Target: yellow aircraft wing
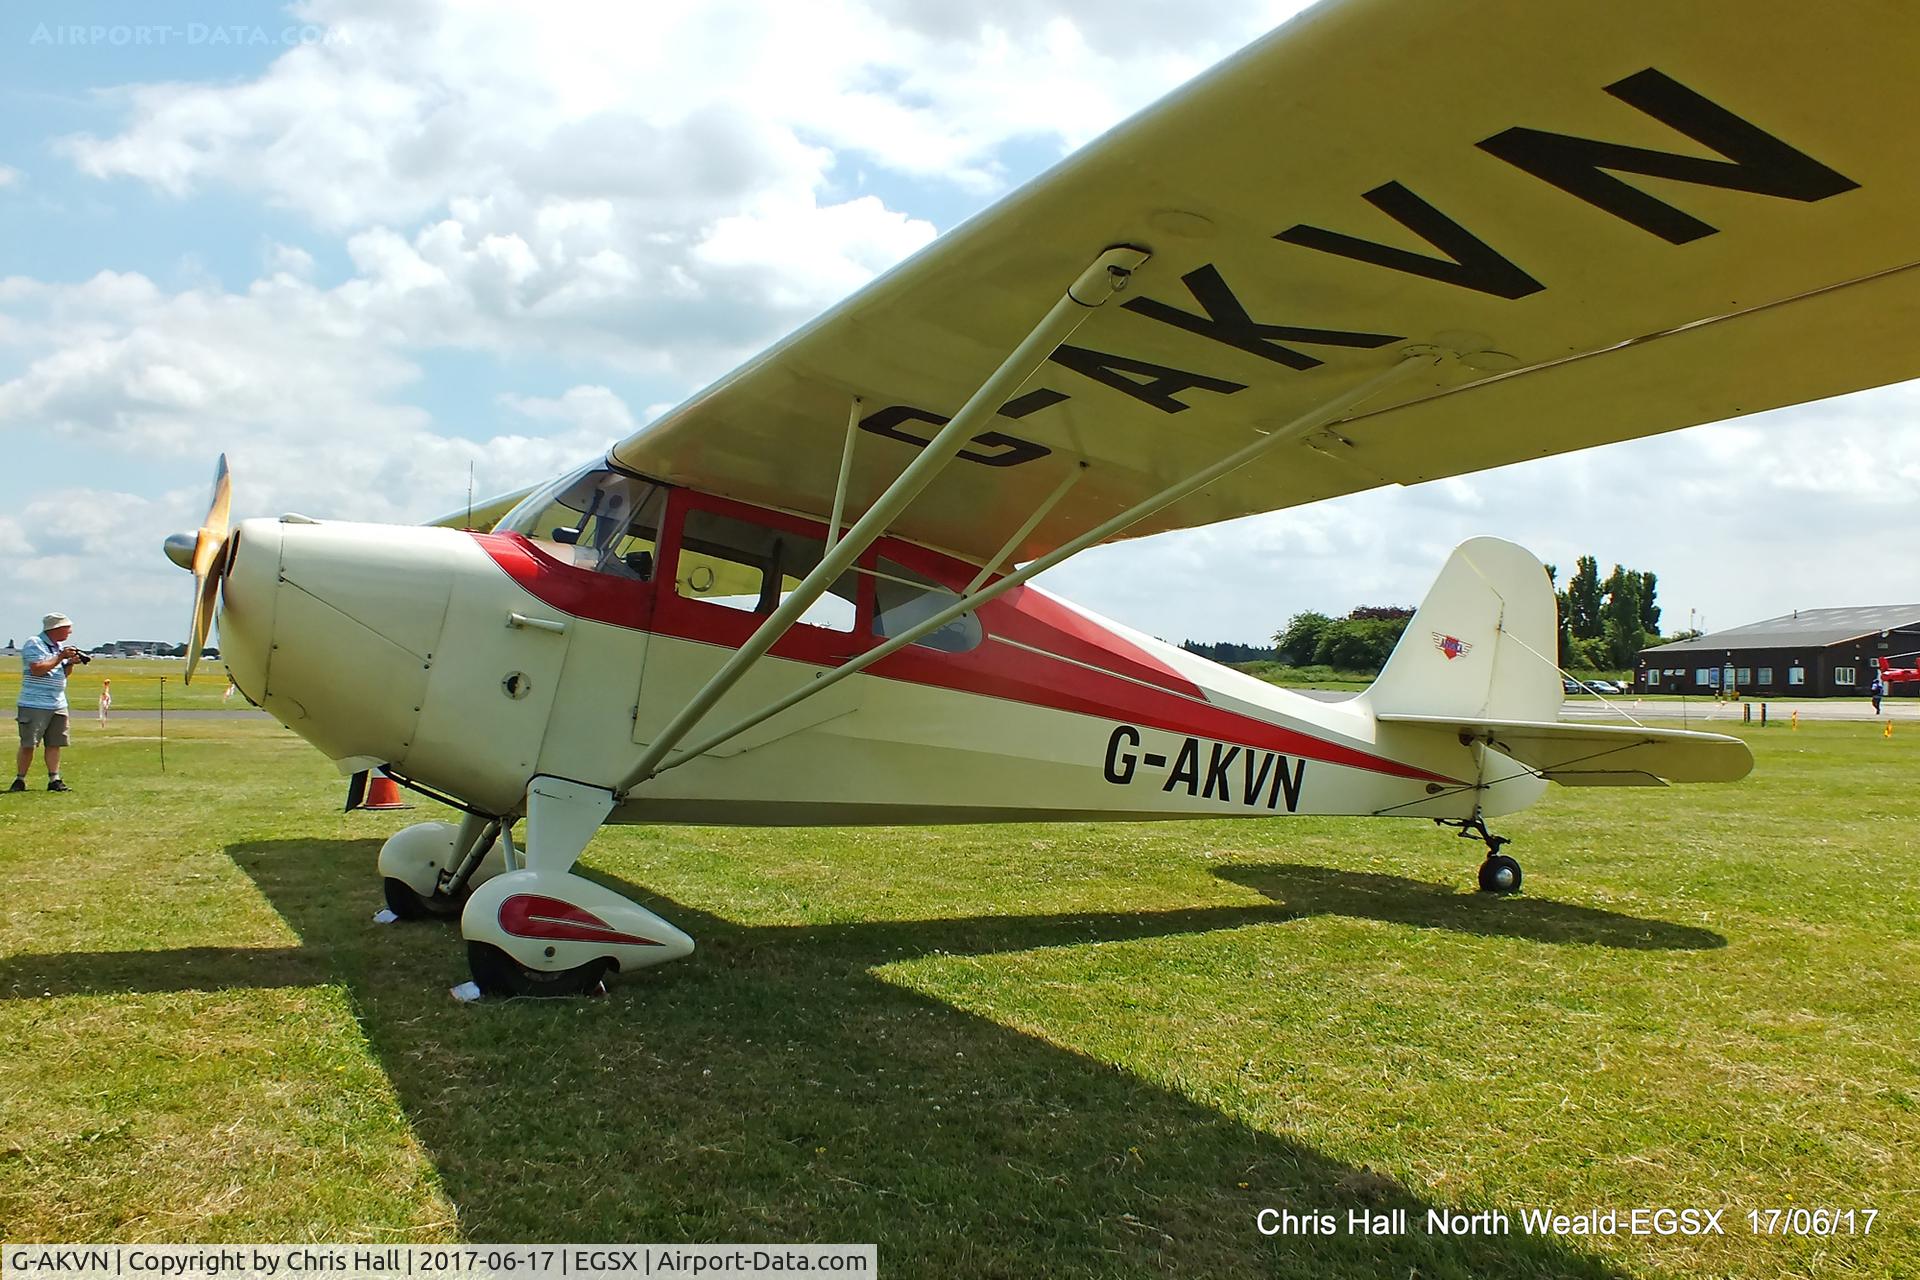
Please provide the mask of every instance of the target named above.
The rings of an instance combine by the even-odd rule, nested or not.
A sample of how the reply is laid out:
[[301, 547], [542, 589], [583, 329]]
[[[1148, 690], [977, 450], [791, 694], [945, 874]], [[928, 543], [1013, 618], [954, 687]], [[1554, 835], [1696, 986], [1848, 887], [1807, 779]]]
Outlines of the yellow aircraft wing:
[[1920, 11], [1898, 0], [1860, 0], [1840, 8], [1779, 0], [1624, 0], [1584, 6], [1513, 0], [1341, 0], [1311, 10], [1093, 143], [614, 449], [616, 463], [659, 478], [816, 516], [830, 510], [852, 401], [861, 400], [848, 508], [857, 515], [1104, 247], [1125, 243], [1152, 252], [1122, 297], [1099, 309], [893, 526], [895, 533], [979, 560], [991, 554], [1082, 461], [1086, 476], [1021, 543], [1016, 559], [1033, 558], [1426, 347], [1448, 358], [1330, 427], [1279, 448], [1126, 531], [1129, 537], [1268, 511], [1386, 484], [1418, 482], [1793, 404], [1920, 375]]

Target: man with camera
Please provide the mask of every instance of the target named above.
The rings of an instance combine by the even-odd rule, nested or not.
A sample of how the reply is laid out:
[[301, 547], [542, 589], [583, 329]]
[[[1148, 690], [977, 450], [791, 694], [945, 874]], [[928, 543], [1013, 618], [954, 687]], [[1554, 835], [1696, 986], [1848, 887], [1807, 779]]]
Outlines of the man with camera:
[[72, 789], [60, 777], [60, 756], [70, 737], [66, 685], [71, 666], [91, 660], [77, 648], [66, 643], [72, 632], [72, 621], [57, 611], [43, 617], [43, 632], [26, 643], [21, 652], [23, 674], [17, 712], [20, 741], [15, 778], [9, 792], [23, 792], [36, 747], [44, 745], [49, 792], [66, 792]]

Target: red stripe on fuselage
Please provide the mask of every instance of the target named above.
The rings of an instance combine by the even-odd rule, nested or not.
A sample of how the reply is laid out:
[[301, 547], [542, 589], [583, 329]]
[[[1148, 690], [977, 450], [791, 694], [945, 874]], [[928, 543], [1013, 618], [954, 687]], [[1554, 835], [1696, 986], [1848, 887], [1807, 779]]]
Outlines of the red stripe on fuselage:
[[[1039, 654], [988, 640], [971, 651], [953, 654], [913, 645], [874, 664], [864, 674], [1100, 718], [1414, 780], [1459, 785], [1457, 780], [1209, 703], [1203, 690], [1152, 654], [1037, 591], [1020, 586], [978, 610], [985, 633], [1045, 651]], [[654, 586], [561, 564], [522, 535], [475, 534], [476, 541], [515, 582], [544, 603], [573, 616], [730, 649], [739, 648], [762, 617], [678, 597], [654, 607]], [[833, 668], [881, 640], [798, 624], [772, 647], [772, 656]], [[923, 548], [882, 546], [880, 550], [926, 571]]]

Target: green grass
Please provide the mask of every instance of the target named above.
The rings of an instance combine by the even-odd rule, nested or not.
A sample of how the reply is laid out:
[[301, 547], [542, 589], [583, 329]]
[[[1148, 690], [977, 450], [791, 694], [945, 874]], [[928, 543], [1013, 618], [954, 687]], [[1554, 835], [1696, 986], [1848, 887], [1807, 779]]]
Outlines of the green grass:
[[[1527, 867], [1527, 894], [1498, 901], [1470, 892], [1476, 849], [1427, 824], [1367, 820], [875, 830], [618, 829], [601, 834], [584, 864], [688, 929], [701, 944], [692, 959], [623, 979], [600, 1001], [454, 1004], [446, 989], [466, 976], [457, 935], [443, 925], [376, 927], [378, 841], [414, 815], [338, 814], [344, 781], [284, 731], [258, 720], [170, 724], [167, 774], [158, 773], [151, 721], [82, 728], [67, 770], [76, 794], [0, 796], [0, 1236], [12, 1239], [873, 1240], [888, 1276], [1920, 1276], [1920, 1065], [1920, 854], [1920, 737], [1843, 723], [1750, 734], [1760, 767], [1746, 784], [1651, 791], [1564, 791], [1500, 826]], [[1259, 1238], [1252, 1217], [1265, 1206], [1478, 1208], [1698, 1205], [1729, 1208], [1724, 1239]], [[1807, 1243], [1750, 1236], [1744, 1210], [1779, 1204], [1877, 1207], [1873, 1236]]]
[[[186, 666], [184, 660], [95, 658], [91, 663], [74, 668], [68, 679], [68, 700], [74, 716], [93, 716], [97, 707], [103, 681], [111, 678], [112, 706], [119, 710], [160, 708], [163, 694], [166, 709], [245, 709], [248, 703], [236, 692], [230, 701], [222, 701], [229, 682], [219, 660], [202, 660], [191, 686], [182, 684]], [[0, 661], [0, 706], [11, 708], [17, 700], [22, 670], [18, 658]]]
[[1358, 691], [1366, 689], [1377, 677], [1377, 673], [1343, 670], [1324, 665], [1296, 666], [1274, 661], [1254, 661], [1227, 665], [1263, 680], [1282, 687]]

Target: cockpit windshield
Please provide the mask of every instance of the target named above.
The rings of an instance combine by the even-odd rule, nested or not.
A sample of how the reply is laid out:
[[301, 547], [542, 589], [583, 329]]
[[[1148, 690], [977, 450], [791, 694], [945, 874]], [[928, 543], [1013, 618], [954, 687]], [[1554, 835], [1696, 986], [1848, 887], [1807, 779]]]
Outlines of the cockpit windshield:
[[577, 567], [645, 581], [652, 579], [666, 494], [666, 486], [594, 463], [528, 496], [498, 523], [495, 532], [518, 533], [540, 543], [548, 554]]

